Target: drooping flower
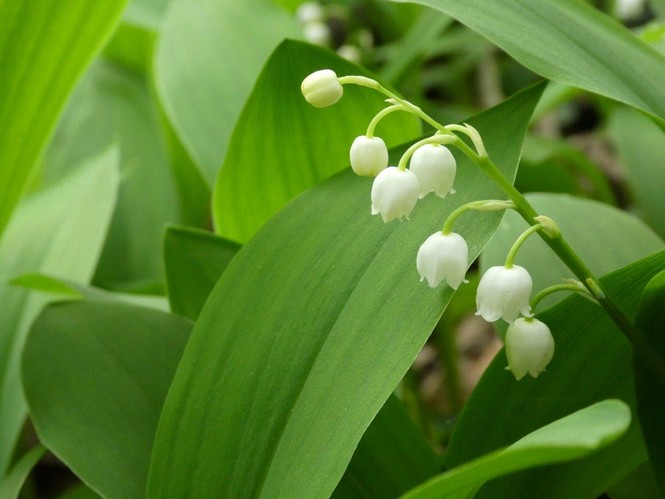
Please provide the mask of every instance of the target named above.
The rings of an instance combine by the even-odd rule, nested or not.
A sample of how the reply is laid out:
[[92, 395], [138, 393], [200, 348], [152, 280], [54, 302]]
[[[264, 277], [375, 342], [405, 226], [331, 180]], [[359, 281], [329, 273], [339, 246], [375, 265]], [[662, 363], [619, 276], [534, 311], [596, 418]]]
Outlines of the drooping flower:
[[380, 172], [374, 181], [371, 192], [371, 200], [372, 206], [371, 211], [372, 215], [380, 214], [384, 222], [388, 222], [397, 219], [408, 218], [414, 207], [419, 197], [419, 185], [417, 177], [409, 170], [402, 170], [397, 167], [388, 167]]
[[387, 148], [384, 141], [379, 137], [368, 137], [363, 135], [356, 138], [353, 143], [350, 150], [350, 160], [352, 168], [357, 175], [364, 176], [375, 176], [388, 166], [389, 157]]
[[520, 318], [508, 327], [505, 339], [506, 354], [508, 359], [508, 368], [512, 373], [518, 381], [528, 373], [535, 378], [544, 371], [554, 355], [555, 345], [551, 332], [547, 325], [534, 318]]
[[425, 144], [417, 149], [412, 156], [410, 164], [410, 168], [417, 177], [420, 183], [420, 198], [424, 197], [431, 192], [435, 192], [436, 195], [443, 198], [449, 193], [454, 193], [453, 185], [456, 172], [456, 161], [449, 149], [444, 146], [436, 144]]
[[447, 280], [450, 287], [455, 290], [463, 283], [468, 263], [468, 246], [463, 237], [456, 233], [444, 234], [440, 231], [428, 237], [418, 250], [416, 265], [422, 281], [426, 279], [430, 287], [437, 287], [443, 280]]
[[329, 69], [323, 69], [312, 73], [304, 79], [301, 85], [301, 91], [307, 102], [315, 107], [320, 108], [326, 107], [335, 104], [343, 96], [343, 88], [341, 84], [338, 80], [335, 72]]
[[491, 267], [482, 277], [478, 287], [476, 299], [477, 310], [476, 315], [480, 315], [489, 322], [493, 322], [501, 318], [512, 324], [520, 313], [526, 317], [531, 317], [529, 302], [532, 286], [532, 280], [530, 274], [522, 267], [515, 265], [511, 267], [499, 266]]

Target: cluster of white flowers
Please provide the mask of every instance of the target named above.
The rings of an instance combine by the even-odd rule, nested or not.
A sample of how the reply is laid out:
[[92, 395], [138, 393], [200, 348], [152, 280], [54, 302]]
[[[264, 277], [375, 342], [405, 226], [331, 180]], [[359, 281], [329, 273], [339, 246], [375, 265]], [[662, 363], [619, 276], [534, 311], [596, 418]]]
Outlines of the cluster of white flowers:
[[[418, 200], [433, 192], [441, 198], [454, 191], [453, 186], [456, 173], [456, 161], [451, 151], [439, 142], [448, 142], [445, 135], [438, 134], [417, 143], [404, 154], [399, 166], [389, 166], [389, 156], [385, 141], [372, 135], [374, 125], [370, 125], [368, 133], [355, 139], [350, 150], [350, 160], [353, 171], [358, 175], [375, 177], [371, 191], [371, 215], [381, 215], [384, 222], [408, 219]], [[481, 278], [476, 297], [477, 313], [490, 323], [502, 319], [510, 324], [505, 339], [509, 367], [518, 381], [527, 373], [536, 378], [543, 371], [552, 358], [554, 351], [554, 341], [548, 327], [533, 317], [529, 303], [533, 281], [525, 268], [512, 264], [511, 256], [504, 266], [491, 267]], [[455, 291], [464, 281], [468, 265], [468, 244], [461, 235], [447, 230], [456, 216], [452, 214], [443, 229], [428, 237], [417, 252], [416, 265], [422, 281], [426, 280], [430, 287], [435, 288], [445, 281]], [[314, 72], [303, 81], [301, 89], [306, 101], [316, 107], [327, 107], [337, 102], [343, 96], [343, 87], [335, 73], [328, 69]], [[505, 209], [512, 203], [499, 201], [469, 203], [469, 208], [492, 210]], [[484, 154], [484, 147], [477, 131], [466, 124], [466, 130]], [[539, 224], [530, 229], [518, 239], [512, 254], [529, 234], [544, 227]], [[458, 130], [465, 127], [454, 125]], [[375, 120], [384, 116], [380, 113]]]

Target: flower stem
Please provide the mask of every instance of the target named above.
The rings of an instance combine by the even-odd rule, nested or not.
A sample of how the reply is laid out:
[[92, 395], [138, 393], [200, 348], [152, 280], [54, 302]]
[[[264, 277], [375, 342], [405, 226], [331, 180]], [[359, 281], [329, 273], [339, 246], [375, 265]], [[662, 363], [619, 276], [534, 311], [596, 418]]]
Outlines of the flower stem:
[[393, 112], [401, 110], [408, 112], [409, 110], [404, 108], [404, 106], [400, 104], [394, 104], [390, 106], [383, 109], [375, 115], [375, 116], [371, 121], [368, 126], [366, 134], [366, 137], [371, 138], [373, 137], [375, 128], [382, 119], [389, 114]]
[[531, 226], [527, 229], [520, 235], [512, 246], [506, 258], [504, 266], [507, 268], [512, 268], [516, 257], [519, 250], [522, 245], [530, 235], [542, 229], [542, 225], [540, 223]]
[[469, 210], [484, 211], [496, 211], [514, 208], [514, 204], [510, 201], [502, 200], [481, 200], [467, 203], [453, 210], [448, 216], [445, 221], [441, 232], [445, 235], [451, 234], [453, 225], [457, 218], [465, 212]]
[[581, 282], [577, 281], [577, 284], [572, 283], [568, 283], [553, 285], [542, 290], [533, 297], [530, 304], [531, 309], [534, 314], [535, 312], [536, 306], [547, 296], [555, 292], [564, 291], [582, 292], [588, 294], [586, 295], [592, 296], [591, 294], [584, 286]]
[[[631, 343], [636, 352], [640, 355], [659, 382], [665, 387], [665, 365], [653, 348], [646, 340], [642, 334], [630, 321], [614, 301], [604, 291], [601, 285], [586, 265], [570, 246], [561, 234], [551, 234], [539, 230], [539, 235], [562, 261], [585, 286]], [[450, 130], [433, 119], [420, 108], [389, 91], [375, 80], [360, 76], [345, 76], [337, 79], [342, 84], [355, 84], [377, 90], [400, 104], [441, 133], [456, 138], [451, 144], [455, 146], [471, 160], [503, 190], [514, 204], [514, 208], [530, 226], [536, 225], [539, 214], [526, 199], [501, 172], [484, 150], [476, 152]]]

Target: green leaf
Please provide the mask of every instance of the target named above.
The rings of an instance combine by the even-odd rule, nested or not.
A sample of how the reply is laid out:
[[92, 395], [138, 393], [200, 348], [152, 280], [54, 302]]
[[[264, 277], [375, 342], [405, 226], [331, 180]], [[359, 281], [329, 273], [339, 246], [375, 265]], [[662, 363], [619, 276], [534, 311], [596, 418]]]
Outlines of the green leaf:
[[661, 160], [665, 155], [665, 135], [662, 129], [650, 119], [637, 111], [624, 107], [618, 107], [610, 114], [609, 130], [615, 141], [628, 178], [637, 212], [661, 237], [665, 237], [665, 212], [662, 208], [663, 192], [665, 192], [665, 168]]
[[97, 492], [106, 497], [145, 497], [145, 484], [153, 438], [162, 404], [192, 327], [191, 322], [168, 314], [120, 303], [85, 301], [55, 304], [45, 309], [35, 322], [30, 332], [23, 356], [22, 379], [32, 418], [41, 441]]
[[[365, 134], [367, 126], [375, 114], [386, 106], [385, 95], [352, 85], [345, 86], [343, 100], [326, 109], [317, 109], [307, 103], [300, 92], [301, 81], [313, 71], [323, 68], [333, 69], [339, 75], [358, 74], [367, 75], [367, 72], [327, 50], [295, 41], [285, 41], [276, 49], [263, 70], [233, 133], [226, 158], [218, 178], [214, 195], [214, 210], [216, 231], [223, 236], [244, 243], [275, 213], [297, 195], [349, 165], [349, 149], [355, 137]], [[410, 114], [395, 113], [380, 123], [376, 133], [383, 138], [389, 148], [416, 138], [422, 133], [418, 120]]]
[[46, 450], [43, 446], [38, 444], [25, 453], [13, 467], [6, 476], [0, 479], [0, 496], [4, 499], [17, 499], [24, 483], [32, 469], [43, 456]]
[[77, 79], [108, 38], [127, 0], [112, 0], [101, 2], [94, 0], [75, 0], [55, 3], [50, 0], [12, 0], [0, 2], [0, 67], [2, 71], [0, 82], [0, 197], [0, 237], [3, 232], [14, 209], [35, 171], [38, 158], [44, 148], [62, 108]]
[[480, 486], [489, 480], [521, 470], [580, 458], [614, 442], [627, 430], [631, 420], [630, 408], [621, 400], [606, 400], [580, 410], [538, 429], [522, 438], [507, 448], [485, 455], [470, 462], [452, 469], [426, 482], [403, 496], [406, 499], [420, 499], [450, 497], [467, 495], [471, 497]]
[[[629, 344], [601, 308], [580, 296], [575, 295], [537, 316], [551, 328], [556, 344], [556, 352], [547, 370], [536, 379], [526, 378], [518, 382], [505, 368], [507, 362], [503, 352], [499, 353], [484, 375], [468, 401], [453, 432], [445, 461], [447, 467], [457, 466], [508, 444], [547, 423], [597, 401], [612, 398], [624, 399], [634, 411], [634, 393], [632, 369], [632, 352]], [[599, 496], [611, 485], [639, 465], [646, 457], [643, 441], [637, 424], [633, 421], [626, 435], [609, 448], [576, 462], [532, 470], [487, 483], [480, 491], [478, 498], [504, 498], [525, 497], [577, 499]], [[602, 278], [603, 287], [617, 302], [631, 319], [635, 314], [641, 292], [646, 283], [665, 266], [665, 251], [661, 251]]]
[[[299, 37], [300, 29], [294, 19], [267, 0], [174, 0], [167, 10], [155, 56], [155, 85], [165, 111], [186, 148], [199, 167], [204, 178], [212, 185], [224, 157], [231, 133], [264, 63], [277, 44], [287, 37]], [[251, 44], [247, 39], [251, 33]]]
[[[637, 218], [613, 207], [590, 200], [555, 194], [528, 194], [527, 198], [538, 212], [555, 220], [569, 244], [587, 264], [594, 274], [601, 276], [615, 270], [663, 248], [665, 243]], [[534, 291], [539, 291], [551, 285], [561, 283], [563, 278], [574, 278], [572, 274], [539, 237], [533, 236], [527, 240], [518, 253], [515, 263], [527, 269], [532, 277]], [[481, 256], [481, 269], [484, 273], [490, 266], [502, 265], [510, 248], [520, 233], [529, 226], [515, 212], [507, 212], [496, 233]], [[566, 297], [566, 293], [555, 293], [541, 302], [541, 309], [559, 302]]]
[[344, 475], [332, 495], [333, 499], [396, 497], [437, 473], [440, 468], [439, 459], [396, 396], [391, 395], [372, 422], [363, 436]]
[[[384, 223], [369, 214], [371, 179], [356, 177], [350, 170], [337, 175], [289, 203], [236, 255], [211, 294], [199, 318], [167, 398], [155, 440], [148, 486], [149, 497], [223, 496], [228, 497], [259, 496], [316, 497], [330, 495], [344, 471], [361, 436], [410, 365], [437, 322], [453, 291], [448, 288], [433, 290], [419, 281], [414, 259], [421, 241], [439, 228], [445, 214], [470, 199], [499, 196], [498, 188], [461, 156], [456, 194], [443, 200], [431, 196], [421, 201], [408, 223]], [[513, 178], [528, 119], [544, 87], [540, 84], [469, 121], [480, 130], [490, 153], [509, 178]], [[473, 260], [498, 225], [498, 213], [474, 217], [463, 229]]]
[[81, 282], [88, 282], [96, 265], [108, 229], [116, 198], [119, 179], [117, 171], [118, 161], [117, 151], [109, 150], [101, 156], [94, 158], [75, 172], [48, 188], [26, 198], [17, 211], [0, 243], [0, 302], [2, 306], [2, 320], [0, 324], [0, 423], [0, 476], [6, 470], [26, 414], [26, 408], [19, 381], [19, 366], [20, 356], [30, 324], [50, 297], [33, 293], [7, 283], [7, 279], [28, 272], [42, 272]]
[[109, 288], [128, 282], [153, 282], [162, 280], [162, 266], [160, 256], [163, 229], [166, 224], [177, 222], [179, 217], [176, 191], [157, 111], [151, 99], [145, 78], [109, 62], [100, 61], [91, 68], [75, 91], [45, 157], [45, 177], [47, 181], [61, 177], [64, 172], [84, 159], [97, 154], [115, 142], [119, 146], [122, 181], [113, 220], [95, 276], [95, 283]]
[[[638, 357], [634, 357], [634, 363], [638, 414], [650, 458], [651, 464], [660, 488], [661, 494], [665, 494], [665, 435], [663, 431], [663, 426], [665, 419], [665, 391], [662, 385], [654, 379], [649, 369], [644, 366]], [[636, 321], [637, 326], [662, 360], [665, 360], [665, 339], [663, 335], [663, 327], [665, 320], [665, 270], [656, 275], [647, 285], [642, 295]]]
[[[439, 467], [438, 459], [399, 401], [392, 395], [379, 412], [361, 439], [347, 470], [333, 495], [340, 498], [373, 496], [395, 497], [436, 473]], [[210, 292], [226, 267], [240, 247], [208, 232], [184, 227], [169, 227], [165, 235], [164, 256], [168, 287], [172, 310], [191, 319], [196, 320]]]
[[164, 261], [170, 306], [173, 312], [195, 321], [199, 314], [208, 296], [224, 270], [240, 248], [237, 244], [216, 236], [210, 232], [184, 227], [168, 227], [164, 240]]
[[100, 301], [107, 301], [122, 302], [154, 309], [168, 313], [169, 307], [166, 297], [158, 296], [113, 292], [90, 286], [78, 284], [69, 280], [38, 273], [26, 273], [12, 279], [11, 284], [46, 293], [57, 295], [57, 300], [71, 300], [92, 299]]
[[490, 2], [482, 0], [395, 0], [426, 5], [440, 10], [480, 33], [529, 69], [549, 79], [581, 88], [631, 105], [661, 118], [665, 118], [665, 101], [662, 97], [660, 82], [665, 81], [665, 57], [640, 40], [617, 22], [587, 3], [574, 0], [498, 0]]

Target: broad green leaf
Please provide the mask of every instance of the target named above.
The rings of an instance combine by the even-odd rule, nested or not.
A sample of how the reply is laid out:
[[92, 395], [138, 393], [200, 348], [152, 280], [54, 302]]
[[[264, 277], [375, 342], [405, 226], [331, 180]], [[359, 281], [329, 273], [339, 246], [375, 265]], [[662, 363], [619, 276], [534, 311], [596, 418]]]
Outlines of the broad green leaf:
[[84, 484], [79, 483], [66, 491], [60, 495], [57, 495], [58, 499], [98, 499], [101, 497], [91, 489]]
[[[285, 40], [276, 50], [268, 61], [261, 74], [233, 133], [226, 158], [218, 177], [214, 195], [214, 210], [216, 231], [223, 236], [244, 243], [275, 213], [297, 195], [349, 165], [349, 149], [355, 137], [365, 134], [367, 126], [375, 114], [386, 106], [385, 95], [352, 85], [345, 86], [343, 98], [336, 104], [326, 109], [317, 109], [307, 103], [301, 94], [300, 86], [304, 78], [314, 71], [324, 68], [333, 69], [339, 75], [368, 73], [329, 51], [299, 42]], [[422, 133], [418, 120], [410, 114], [394, 113], [379, 124], [376, 134], [382, 137], [389, 148], [416, 138]]]
[[665, 237], [665, 210], [663, 210], [663, 194], [665, 190], [665, 164], [662, 160], [665, 156], [665, 133], [650, 119], [637, 111], [624, 107], [617, 107], [610, 116], [609, 129], [618, 148], [620, 156], [625, 168], [633, 196], [633, 200], [638, 213], [661, 237]]
[[0, 66], [2, 73], [0, 80], [0, 188], [0, 238], [5, 230], [11, 214], [34, 173], [38, 158], [47, 142], [61, 110], [76, 81], [109, 36], [127, 0], [112, 0], [101, 2], [94, 0], [73, 0], [55, 3], [51, 0], [1, 0], [0, 5]]
[[32, 469], [46, 452], [46, 450], [43, 446], [38, 444], [24, 454], [6, 475], [0, 481], [0, 496], [4, 499], [17, 499], [24, 483]]
[[156, 89], [171, 123], [205, 179], [212, 184], [225, 155], [231, 133], [264, 63], [277, 44], [287, 37], [299, 37], [300, 30], [295, 20], [268, 0], [174, 0], [170, 5], [163, 20], [161, 35], [158, 41], [154, 63]]
[[62, 460], [85, 482], [104, 497], [143, 498], [152, 442], [162, 404], [192, 327], [190, 321], [161, 312], [119, 303], [86, 301], [55, 304], [43, 310], [31, 329], [23, 356], [22, 380], [31, 415], [41, 441]]
[[[661, 493], [665, 493], [665, 434], [662, 429], [665, 421], [665, 391], [662, 385], [654, 379], [648, 368], [636, 357], [634, 363], [638, 414], [646, 445], [649, 452], [651, 465], [655, 474]], [[665, 320], [665, 270], [654, 277], [647, 285], [642, 295], [637, 317], [636, 324], [662, 360], [665, 361], [665, 339], [663, 335]]]
[[19, 373], [20, 356], [30, 324], [50, 297], [30, 292], [7, 282], [11, 278], [27, 272], [42, 272], [81, 282], [88, 282], [97, 263], [109, 225], [115, 204], [119, 179], [117, 171], [118, 151], [110, 150], [100, 156], [92, 159], [78, 170], [49, 187], [28, 197], [21, 203], [0, 244], [0, 302], [2, 306], [2, 320], [0, 324], [0, 436], [0, 476], [6, 470], [26, 414], [26, 408], [20, 386]]
[[[392, 395], [381, 409], [361, 439], [347, 470], [333, 495], [341, 498], [373, 496], [394, 497], [436, 473], [439, 467], [438, 459], [399, 401]], [[191, 319], [196, 320], [210, 292], [226, 267], [240, 247], [208, 232], [182, 227], [170, 227], [165, 235], [164, 256], [169, 296], [173, 311]]]
[[71, 300], [92, 299], [102, 301], [110, 301], [127, 303], [161, 311], [168, 312], [169, 306], [166, 298], [162, 296], [156, 296], [115, 292], [110, 292], [106, 290], [90, 286], [78, 284], [69, 280], [37, 273], [27, 273], [12, 279], [10, 283], [14, 285], [21, 286], [28, 289], [56, 295], [58, 300]]
[[363, 436], [344, 475], [332, 495], [333, 499], [367, 498], [374, 497], [397, 497], [411, 488], [436, 474], [440, 468], [439, 459], [396, 396], [391, 395], [372, 422]]
[[[155, 440], [148, 486], [149, 497], [221, 496], [226, 497], [266, 496], [297, 497], [328, 496], [340, 479], [361, 436], [410, 365], [437, 322], [453, 291], [446, 287], [433, 290], [419, 281], [415, 265], [416, 250], [425, 238], [438, 229], [446, 213], [470, 199], [500, 196], [497, 187], [461, 156], [455, 195], [442, 200], [431, 196], [421, 201], [408, 223], [384, 223], [369, 214], [371, 178], [359, 178], [348, 170], [317, 186], [285, 207], [237, 254], [213, 290], [200, 315], [166, 401]], [[544, 85], [537, 85], [470, 121], [483, 135], [487, 148], [508, 177], [513, 178], [526, 125]], [[470, 218], [460, 231], [467, 239], [473, 260], [497, 226], [500, 215], [493, 213]]]
[[574, 0], [497, 0], [489, 2], [482, 0], [394, 0], [426, 5], [440, 10], [480, 33], [529, 69], [549, 79], [581, 88], [631, 105], [661, 118], [665, 118], [665, 101], [662, 97], [661, 82], [665, 81], [665, 57], [646, 44], [617, 22], [586, 3]]
[[237, 244], [216, 236], [210, 232], [184, 227], [169, 227], [164, 238], [164, 262], [169, 300], [173, 312], [195, 321], [199, 314], [208, 296], [224, 270], [240, 248]]
[[631, 420], [630, 408], [621, 400], [607, 400], [592, 405], [542, 427], [527, 435], [505, 449], [490, 453], [448, 471], [417, 487], [402, 497], [406, 499], [433, 499], [467, 495], [471, 497], [480, 486], [489, 480], [518, 471], [539, 466], [578, 459], [594, 452], [616, 441], [627, 429]]
[[[580, 296], [571, 296], [563, 302], [537, 316], [550, 327], [556, 343], [555, 355], [547, 370], [536, 379], [526, 378], [516, 382], [511, 373], [505, 370], [507, 362], [503, 351], [499, 353], [484, 375], [468, 401], [453, 432], [445, 460], [447, 468], [457, 466], [509, 444], [541, 426], [592, 403], [609, 398], [617, 398], [629, 403], [634, 412], [634, 393], [632, 369], [632, 352], [629, 344], [601, 308]], [[571, 499], [597, 497], [647, 458], [638, 424], [634, 421], [625, 436], [610, 447], [582, 460], [520, 473], [510, 477], [489, 482], [481, 489], [478, 497], [495, 499], [520, 497], [563, 498]], [[665, 251], [661, 251], [601, 278], [603, 288], [611, 295], [630, 318], [634, 317], [642, 289], [651, 278], [665, 267]]]
[[[595, 275], [601, 276], [635, 261], [665, 247], [665, 243], [637, 218], [610, 206], [594, 201], [558, 194], [528, 194], [527, 198], [538, 212], [555, 220], [569, 244], [587, 264]], [[517, 264], [527, 269], [533, 278], [533, 288], [535, 292], [555, 284], [560, 284], [564, 278], [575, 277], [538, 236], [531, 236], [521, 248], [516, 259]], [[481, 268], [483, 272], [492, 265], [502, 265], [510, 248], [520, 233], [529, 226], [515, 212], [507, 212], [493, 238], [481, 256]], [[561, 301], [566, 297], [566, 293], [556, 293], [546, 298], [541, 304], [543, 308]]]
[[100, 61], [91, 68], [74, 93], [45, 157], [45, 176], [47, 181], [62, 176], [64, 171], [115, 143], [119, 146], [122, 181], [112, 224], [95, 276], [95, 283], [109, 288], [128, 282], [153, 282], [162, 280], [162, 266], [160, 256], [161, 243], [164, 225], [179, 221], [177, 196], [166, 148], [161, 132], [158, 113], [150, 97], [146, 80], [139, 75], [108, 62]]

